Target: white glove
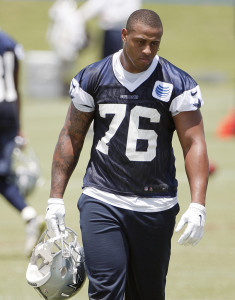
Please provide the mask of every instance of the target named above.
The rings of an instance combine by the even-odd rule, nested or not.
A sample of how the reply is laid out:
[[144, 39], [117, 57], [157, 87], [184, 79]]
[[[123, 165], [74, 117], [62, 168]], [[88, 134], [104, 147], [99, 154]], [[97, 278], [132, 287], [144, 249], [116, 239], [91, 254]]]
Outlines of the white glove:
[[206, 215], [206, 210], [204, 206], [200, 204], [196, 203], [190, 203], [189, 207], [185, 213], [182, 216], [175, 230], [177, 232], [181, 230], [185, 224], [188, 224], [184, 232], [178, 241], [178, 243], [185, 246], [190, 245], [190, 244], [194, 246], [199, 242], [203, 235]]
[[46, 214], [45, 218], [47, 226], [49, 233], [54, 235], [55, 237], [60, 236], [61, 232], [63, 232], [64, 234], [65, 228], [65, 224], [64, 220], [65, 216], [65, 210], [64, 203], [63, 199], [55, 198], [50, 198], [47, 203]]

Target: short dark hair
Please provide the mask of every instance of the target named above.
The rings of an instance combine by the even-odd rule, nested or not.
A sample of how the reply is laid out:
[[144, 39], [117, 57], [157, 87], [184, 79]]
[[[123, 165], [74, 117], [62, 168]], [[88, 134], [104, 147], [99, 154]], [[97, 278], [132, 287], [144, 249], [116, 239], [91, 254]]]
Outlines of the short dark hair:
[[163, 28], [161, 20], [158, 14], [155, 12], [151, 10], [147, 9], [140, 9], [135, 11], [129, 16], [129, 17], [126, 24], [126, 28], [128, 32], [134, 30], [134, 27], [137, 22], [139, 23], [139, 22], [149, 26], [152, 27]]

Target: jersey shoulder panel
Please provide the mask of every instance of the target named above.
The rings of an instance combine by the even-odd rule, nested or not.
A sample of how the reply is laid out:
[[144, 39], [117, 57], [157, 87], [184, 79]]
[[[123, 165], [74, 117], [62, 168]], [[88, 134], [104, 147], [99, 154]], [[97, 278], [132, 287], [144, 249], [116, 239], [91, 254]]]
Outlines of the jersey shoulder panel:
[[110, 77], [110, 72], [112, 72], [113, 74], [112, 67], [112, 56], [109, 56], [99, 61], [89, 65], [82, 70], [74, 77], [75, 79], [79, 84], [79, 85], [82, 89], [83, 90], [89, 94], [94, 97], [98, 89], [101, 84], [105, 84], [104, 81], [107, 81]]
[[1, 56], [4, 52], [9, 51], [14, 51], [17, 44], [11, 37], [2, 31], [0, 29], [0, 54]]
[[198, 110], [204, 103], [201, 93], [200, 87], [192, 77], [186, 72], [172, 64], [168, 61], [166, 59], [160, 58], [160, 63], [159, 65], [161, 69], [162, 74], [164, 81], [172, 85], [172, 92], [169, 109], [173, 117], [174, 116], [181, 112]]
[[196, 87], [197, 85], [196, 81], [186, 72], [179, 68], [174, 65], [167, 60], [161, 57], [159, 57], [159, 65], [161, 66], [163, 75], [165, 81], [173, 84], [175, 96], [176, 97], [181, 94], [185, 91], [190, 90]]

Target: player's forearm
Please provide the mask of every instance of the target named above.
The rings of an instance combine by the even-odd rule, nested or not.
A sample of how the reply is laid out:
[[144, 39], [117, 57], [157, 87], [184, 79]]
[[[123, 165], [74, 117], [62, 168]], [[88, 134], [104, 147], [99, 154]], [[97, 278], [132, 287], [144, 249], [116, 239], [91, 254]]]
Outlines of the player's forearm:
[[93, 119], [94, 113], [88, 113], [77, 110], [71, 102], [68, 112], [64, 126], [60, 134], [59, 139], [56, 146], [53, 158], [51, 180], [51, 187], [50, 198], [63, 198], [63, 196], [69, 180], [76, 166], [82, 149], [86, 134]]
[[209, 165], [205, 141], [200, 142], [195, 142], [185, 156], [185, 167], [189, 182], [191, 194], [191, 201], [197, 203], [201, 204], [205, 206], [206, 193], [208, 181], [209, 171]]
[[69, 180], [77, 164], [80, 153], [82, 148], [82, 144], [75, 144], [71, 142], [71, 140], [65, 132], [65, 129], [62, 129], [58, 142], [56, 146], [53, 158], [52, 166], [51, 183], [51, 187], [50, 198], [63, 198], [64, 193]]

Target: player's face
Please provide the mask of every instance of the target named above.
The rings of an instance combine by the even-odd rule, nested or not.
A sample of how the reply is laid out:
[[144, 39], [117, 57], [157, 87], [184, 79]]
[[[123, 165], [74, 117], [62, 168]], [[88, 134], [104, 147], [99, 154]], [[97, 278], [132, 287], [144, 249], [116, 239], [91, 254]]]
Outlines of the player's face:
[[123, 46], [123, 52], [121, 58], [121, 62], [125, 70], [130, 72], [135, 73], [141, 72], [147, 70], [151, 64], [153, 59], [156, 55], [159, 49], [161, 38], [163, 33], [162, 28], [154, 28], [146, 25], [142, 23], [137, 23], [133, 31], [129, 32], [124, 28], [122, 31], [122, 37], [124, 45]]

